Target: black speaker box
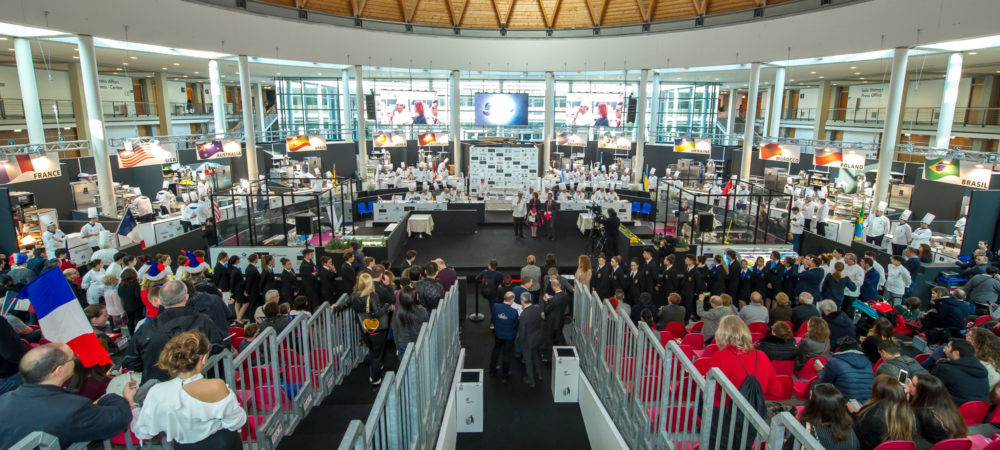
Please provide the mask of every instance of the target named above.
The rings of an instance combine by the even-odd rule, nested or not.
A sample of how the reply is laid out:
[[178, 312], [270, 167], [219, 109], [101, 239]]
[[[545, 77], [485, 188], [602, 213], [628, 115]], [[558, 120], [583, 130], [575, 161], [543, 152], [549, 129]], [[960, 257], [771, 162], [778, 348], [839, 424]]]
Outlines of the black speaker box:
[[365, 97], [366, 114], [366, 118], [370, 120], [374, 120], [377, 116], [376, 109], [376, 103], [374, 94], [366, 94]]
[[295, 229], [297, 235], [309, 235], [314, 234], [313, 229], [313, 224], [312, 217], [308, 216], [295, 216]]
[[714, 227], [714, 214], [698, 214], [698, 227], [699, 231], [704, 232], [709, 232], [713, 231]]
[[626, 123], [635, 123], [636, 116], [637, 112], [637, 100], [634, 96], [630, 96], [627, 100], [626, 115]]

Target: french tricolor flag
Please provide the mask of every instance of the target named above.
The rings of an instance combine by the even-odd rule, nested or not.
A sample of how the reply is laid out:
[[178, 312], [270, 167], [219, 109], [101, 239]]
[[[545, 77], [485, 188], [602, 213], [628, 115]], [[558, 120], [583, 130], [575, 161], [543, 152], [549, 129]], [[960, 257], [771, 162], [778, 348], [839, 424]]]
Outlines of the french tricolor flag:
[[77, 355], [84, 367], [103, 366], [112, 362], [107, 352], [98, 340], [80, 304], [62, 273], [58, 270], [49, 270], [25, 286], [18, 295], [19, 298], [28, 298], [37, 316], [42, 333], [49, 341], [66, 343]]

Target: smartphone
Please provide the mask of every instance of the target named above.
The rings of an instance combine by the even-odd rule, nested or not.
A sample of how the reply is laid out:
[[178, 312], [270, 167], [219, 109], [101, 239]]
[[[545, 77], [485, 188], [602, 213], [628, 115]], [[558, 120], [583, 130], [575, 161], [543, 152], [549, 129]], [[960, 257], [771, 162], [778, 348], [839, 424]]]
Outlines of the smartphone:
[[824, 364], [822, 360], [816, 359], [815, 361], [816, 365], [817, 363], [821, 368], [824, 367]]
[[860, 410], [861, 406], [861, 404], [855, 399], [849, 399], [848, 402], [853, 408], [855, 412], [856, 411]]
[[898, 381], [901, 385], [905, 385], [906, 380], [908, 377], [908, 371], [904, 370], [900, 370], [898, 377]]

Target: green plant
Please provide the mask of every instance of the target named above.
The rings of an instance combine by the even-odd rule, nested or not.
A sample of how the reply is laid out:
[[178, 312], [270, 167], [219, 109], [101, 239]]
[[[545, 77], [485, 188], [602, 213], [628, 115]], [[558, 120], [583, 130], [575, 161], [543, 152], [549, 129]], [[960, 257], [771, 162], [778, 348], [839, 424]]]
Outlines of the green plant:
[[353, 242], [359, 250], [361, 247], [361, 241], [356, 239], [338, 238], [340, 239], [334, 239], [325, 244], [324, 248], [327, 250], [345, 250], [349, 248]]

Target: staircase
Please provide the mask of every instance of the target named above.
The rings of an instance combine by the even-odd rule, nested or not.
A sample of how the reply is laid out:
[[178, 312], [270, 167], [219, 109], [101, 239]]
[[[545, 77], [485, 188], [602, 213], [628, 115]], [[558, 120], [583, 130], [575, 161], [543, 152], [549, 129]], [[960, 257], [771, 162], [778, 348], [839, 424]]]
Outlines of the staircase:
[[[351, 420], [367, 420], [378, 391], [372, 389], [368, 381], [368, 366], [363, 363], [356, 368], [337, 385], [329, 396], [313, 408], [310, 412], [297, 426], [294, 432], [280, 441], [278, 449], [300, 450], [308, 448], [328, 448], [341, 441]], [[394, 347], [390, 350], [395, 351]]]

